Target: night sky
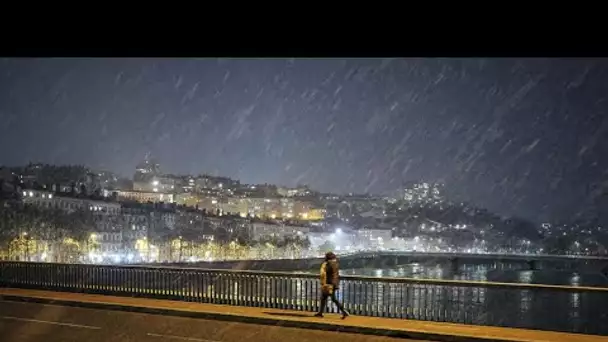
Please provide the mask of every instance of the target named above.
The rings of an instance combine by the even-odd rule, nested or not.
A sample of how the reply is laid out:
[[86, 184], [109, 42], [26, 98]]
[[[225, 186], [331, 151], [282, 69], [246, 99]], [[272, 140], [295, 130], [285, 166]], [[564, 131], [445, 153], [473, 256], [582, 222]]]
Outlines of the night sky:
[[596, 206], [607, 172], [608, 102], [608, 60], [592, 59], [265, 59], [1, 59], [0, 64], [0, 165], [19, 165], [34, 161], [62, 164], [75, 163], [111, 170], [130, 177], [137, 163], [150, 151], [159, 161], [164, 171], [175, 173], [209, 173], [234, 177], [248, 183], [307, 184], [320, 191], [381, 193], [398, 188], [403, 182], [421, 180], [445, 182], [450, 194], [501, 214], [517, 214], [537, 221], [566, 218]]

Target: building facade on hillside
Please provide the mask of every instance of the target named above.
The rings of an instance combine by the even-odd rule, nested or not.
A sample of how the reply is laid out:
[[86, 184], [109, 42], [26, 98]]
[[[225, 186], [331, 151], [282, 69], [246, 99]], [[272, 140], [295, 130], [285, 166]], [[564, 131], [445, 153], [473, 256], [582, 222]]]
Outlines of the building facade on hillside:
[[223, 196], [216, 192], [210, 194], [184, 193], [175, 195], [175, 203], [191, 207], [197, 207], [202, 210], [213, 213], [219, 210], [223, 214], [234, 214], [243, 217], [255, 217], [267, 219], [276, 219], [280, 218], [289, 219], [294, 219], [306, 221], [313, 221], [322, 220], [325, 216], [325, 209], [321, 208], [315, 208], [310, 202], [289, 198], [247, 197]]
[[224, 177], [205, 175], [203, 175], [198, 177], [195, 183], [200, 189], [225, 190], [223, 189], [233, 189], [241, 183], [228, 177]]
[[[349, 230], [340, 230], [336, 232], [309, 232], [307, 235], [311, 243], [311, 249], [316, 251], [322, 249], [330, 249], [337, 252], [345, 252], [354, 251], [357, 246], [356, 235]], [[326, 252], [329, 250], [325, 250], [322, 252]]]
[[389, 201], [393, 203], [400, 203], [404, 205], [415, 204], [438, 204], [444, 200], [443, 193], [444, 189], [444, 185], [440, 183], [429, 183], [423, 182], [419, 183], [415, 182], [407, 182], [403, 188], [392, 193], [389, 197]]
[[176, 204], [194, 208], [197, 207], [201, 210], [205, 210], [207, 212], [214, 213], [221, 208], [218, 200], [219, 196], [215, 193], [210, 193], [213, 192], [209, 190], [210, 194], [188, 193], [175, 194], [175, 202]]
[[134, 179], [135, 178], [136, 178], [143, 175], [156, 175], [160, 174], [161, 170], [160, 169], [160, 165], [154, 158], [150, 158], [150, 156], [146, 156], [146, 158], [140, 163], [136, 166], [136, 171]]
[[354, 196], [327, 196], [323, 199], [326, 217], [329, 217], [341, 219], [350, 219], [354, 216], [379, 209], [382, 211], [384, 207], [384, 201], [381, 199], [362, 195], [358, 196], [352, 195]]
[[107, 171], [97, 171], [96, 174], [101, 190], [106, 189], [113, 189], [117, 187], [119, 182], [119, 179], [117, 175], [111, 172]]
[[251, 231], [250, 235], [253, 240], [260, 240], [264, 239], [273, 238], [283, 239], [288, 237], [303, 236], [301, 237], [307, 236], [310, 231], [309, 227], [302, 226], [288, 225], [280, 223], [270, 222], [251, 222]]
[[315, 208], [308, 202], [290, 198], [267, 198], [253, 197], [247, 198], [227, 197], [219, 200], [219, 209], [224, 213], [234, 213], [244, 217], [256, 217], [266, 219], [276, 219], [280, 218], [285, 219], [312, 220], [322, 220], [325, 215], [324, 209]]
[[140, 208], [122, 208], [118, 215], [106, 215], [95, 213], [96, 219], [96, 231], [91, 235], [98, 248], [90, 257], [94, 262], [138, 262], [149, 260], [151, 256], [156, 255], [155, 248], [152, 243], [162, 241], [171, 235], [168, 233], [175, 229], [176, 219], [176, 212], [169, 210], [156, 210], [152, 207], [144, 207]]
[[175, 192], [179, 188], [181, 184], [180, 179], [170, 176], [150, 176], [149, 178], [140, 180], [134, 181], [133, 186], [133, 190], [137, 191], [148, 192], [168, 193]]
[[121, 206], [118, 203], [92, 200], [84, 198], [78, 198], [64, 197], [50, 192], [34, 190], [23, 190], [22, 195], [22, 201], [27, 204], [32, 204], [43, 208], [63, 210], [69, 212], [73, 212], [77, 210], [81, 210], [98, 211], [113, 214], [119, 214]]
[[283, 187], [279, 187], [278, 186], [277, 191], [280, 196], [286, 197], [307, 196], [311, 194], [310, 188], [306, 187], [301, 187], [291, 188]]
[[130, 251], [132, 246], [126, 245], [126, 240], [123, 235], [124, 230], [120, 221], [115, 225], [108, 224], [113, 220], [119, 221], [120, 217], [111, 218], [107, 217], [96, 225], [96, 231], [91, 234], [90, 242], [94, 243], [94, 247], [89, 253], [89, 259], [94, 262], [109, 261], [104, 259], [120, 259], [114, 262], [122, 261], [122, 260], [126, 251]]
[[238, 238], [245, 240], [251, 240], [250, 231], [251, 233], [251, 223], [249, 220], [238, 217], [205, 217], [204, 219], [206, 223], [211, 229], [212, 233], [219, 242], [223, 242], [232, 241]]
[[345, 228], [341, 228], [331, 232], [312, 232], [308, 233], [312, 248], [317, 249], [323, 246], [330, 246], [337, 251], [342, 252], [353, 252], [357, 250], [376, 250], [385, 248], [385, 244], [391, 241], [392, 237], [392, 230], [366, 229], [356, 230]]
[[146, 203], [150, 202], [155, 203], [174, 203], [174, 195], [170, 193], [152, 192], [139, 191], [131, 190], [133, 191], [121, 190], [114, 191], [104, 190], [104, 197], [111, 197], [114, 192], [115, 192], [119, 201], [133, 201], [141, 203]]
[[381, 249], [385, 247], [385, 243], [391, 240], [393, 236], [392, 230], [388, 229], [363, 229], [356, 231], [357, 239], [363, 248], [376, 249]]

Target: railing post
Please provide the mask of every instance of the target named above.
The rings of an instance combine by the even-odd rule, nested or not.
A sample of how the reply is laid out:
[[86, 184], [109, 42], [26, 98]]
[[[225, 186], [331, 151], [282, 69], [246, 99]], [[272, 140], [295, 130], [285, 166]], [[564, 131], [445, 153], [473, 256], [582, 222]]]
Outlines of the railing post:
[[1, 261], [0, 262], [0, 288], [3, 287], [8, 287], [7, 280], [6, 268], [7, 262]]
[[452, 274], [456, 274], [459, 272], [460, 266], [460, 261], [458, 258], [454, 257], [455, 258], [450, 258], [450, 269], [452, 273]]

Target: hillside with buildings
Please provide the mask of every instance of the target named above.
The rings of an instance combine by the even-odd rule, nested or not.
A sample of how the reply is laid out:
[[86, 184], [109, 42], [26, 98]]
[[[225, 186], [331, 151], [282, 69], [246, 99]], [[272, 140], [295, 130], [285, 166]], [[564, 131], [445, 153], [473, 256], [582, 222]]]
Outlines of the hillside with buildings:
[[0, 168], [0, 257], [4, 259], [76, 262], [166, 262], [182, 261], [269, 258], [294, 258], [314, 256], [330, 249], [340, 252], [381, 249], [473, 253], [495, 252], [510, 253], [563, 252], [575, 251], [581, 254], [604, 254], [608, 243], [605, 234], [594, 239], [577, 237], [577, 232], [602, 229], [597, 227], [562, 225], [559, 232], [521, 219], [501, 217], [465, 203], [454, 203], [445, 198], [442, 184], [411, 183], [385, 196], [361, 194], [336, 195], [317, 192], [305, 186], [291, 188], [270, 184], [243, 184], [238, 180], [206, 174], [192, 175], [177, 175], [163, 172], [160, 164], [152, 159], [147, 159], [137, 165], [132, 179], [123, 178], [108, 171], [96, 171], [80, 165], [55, 166], [46, 164], [32, 164], [22, 167]]

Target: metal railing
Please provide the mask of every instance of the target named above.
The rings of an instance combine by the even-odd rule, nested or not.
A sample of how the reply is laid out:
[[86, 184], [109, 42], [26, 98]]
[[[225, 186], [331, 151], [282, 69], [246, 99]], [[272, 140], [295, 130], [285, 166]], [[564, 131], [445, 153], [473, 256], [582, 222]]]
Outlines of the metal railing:
[[[468, 324], [526, 328], [591, 334], [608, 335], [608, 289], [587, 287], [444, 280], [429, 280], [402, 278], [383, 278], [352, 276], [342, 276], [338, 296], [344, 303], [345, 308], [355, 315], [372, 316]], [[86, 293], [178, 300], [182, 301], [307, 311], [318, 311], [320, 286], [316, 275], [271, 272], [210, 270], [191, 268], [89, 265], [17, 262], [0, 262], [0, 286]]]

